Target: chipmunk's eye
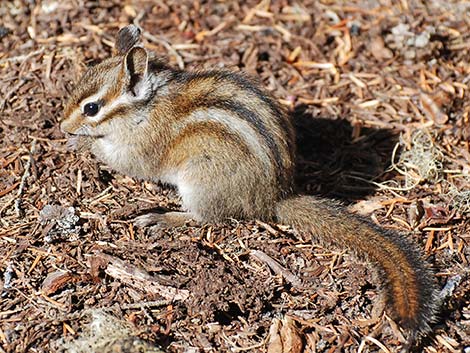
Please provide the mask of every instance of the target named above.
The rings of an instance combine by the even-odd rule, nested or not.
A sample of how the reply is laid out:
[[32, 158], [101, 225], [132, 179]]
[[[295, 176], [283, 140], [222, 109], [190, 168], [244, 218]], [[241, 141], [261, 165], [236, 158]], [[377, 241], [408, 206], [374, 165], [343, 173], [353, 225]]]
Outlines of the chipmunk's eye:
[[91, 116], [89, 117], [95, 116], [98, 112], [100, 108], [100, 106], [99, 104], [94, 102], [91, 102], [84, 105], [83, 111], [86, 116]]

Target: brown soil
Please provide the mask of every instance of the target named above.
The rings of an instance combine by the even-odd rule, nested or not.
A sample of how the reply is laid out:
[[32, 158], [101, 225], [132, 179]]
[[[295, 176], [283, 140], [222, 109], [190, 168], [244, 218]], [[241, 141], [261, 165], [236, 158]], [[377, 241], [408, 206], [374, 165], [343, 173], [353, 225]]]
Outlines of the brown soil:
[[166, 186], [135, 180], [111, 170], [88, 154], [70, 151], [58, 126], [67, 94], [88, 65], [111, 55], [114, 36], [120, 27], [133, 22], [141, 26], [146, 34], [144, 44], [176, 66], [187, 69], [223, 67], [246, 71], [257, 78], [290, 110], [298, 131], [298, 187], [301, 192], [339, 199], [386, 228], [407, 232], [433, 265], [445, 298], [439, 320], [415, 352], [470, 352], [470, 197], [469, 100], [470, 64], [470, 5], [465, 1], [386, 0], [376, 1], [138, 1], [36, 1], [1, 1], [0, 7], [0, 352], [129, 352], [158, 351], [157, 345], [167, 352], [399, 352], [404, 343], [399, 328], [381, 309], [377, 282], [369, 265], [357, 262], [351, 254], [319, 246], [280, 225], [228, 220], [225, 224], [188, 226], [151, 232], [133, 227], [132, 217], [151, 208], [179, 209], [178, 194]]

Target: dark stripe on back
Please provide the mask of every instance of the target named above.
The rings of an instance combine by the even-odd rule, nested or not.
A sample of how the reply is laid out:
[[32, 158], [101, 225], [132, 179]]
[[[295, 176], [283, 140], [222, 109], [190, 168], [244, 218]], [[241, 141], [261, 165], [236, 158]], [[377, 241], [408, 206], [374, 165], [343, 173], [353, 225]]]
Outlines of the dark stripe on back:
[[[240, 153], [244, 154], [246, 159], [253, 156], [244, 139], [240, 138], [239, 134], [231, 132], [223, 124], [212, 121], [201, 121], [186, 125], [173, 139], [166, 147], [162, 155], [162, 160], [167, 163], [170, 162], [170, 156], [173, 152], [173, 158], [177, 156], [181, 157], [176, 160], [172, 160], [171, 162], [178, 164], [183, 162], [182, 157], [186, 158], [187, 157], [196, 156], [187, 153], [188, 145], [188, 140], [194, 138], [199, 139], [205, 136], [214, 136], [217, 141], [222, 141], [228, 144], [233, 144], [234, 148], [238, 148]], [[204, 144], [199, 144], [199, 150], [204, 151]], [[187, 151], [181, 155], [179, 153], [175, 154], [174, 153], [182, 150]]]
[[248, 77], [243, 73], [239, 73], [221, 70], [223, 71], [211, 71], [193, 72], [195, 73], [187, 72], [183, 73], [176, 79], [182, 83], [193, 80], [208, 78], [214, 78], [222, 83], [225, 81], [236, 84], [242, 90], [248, 91], [252, 93], [266, 105], [272, 113], [277, 122], [285, 134], [289, 146], [293, 147], [295, 142], [290, 134], [292, 127], [283, 110], [271, 95], [263, 89], [259, 87], [259, 83], [253, 78]]
[[282, 163], [283, 158], [279, 147], [271, 133], [267, 129], [263, 121], [258, 114], [248, 109], [242, 104], [239, 102], [231, 100], [224, 100], [222, 101], [216, 101], [211, 104], [210, 107], [214, 107], [230, 111], [236, 114], [240, 119], [245, 121], [255, 128], [256, 131], [261, 135], [272, 154], [272, 157], [276, 166], [277, 177], [281, 185], [285, 185], [284, 170], [285, 169]]
[[[198, 97], [200, 100], [195, 107], [206, 107], [208, 108], [215, 107], [228, 110], [237, 114], [241, 119], [246, 121], [257, 130], [259, 134], [263, 137], [267, 145], [273, 152], [277, 162], [279, 162], [281, 155], [278, 145], [273, 137], [271, 132], [267, 129], [265, 123], [260, 115], [245, 107], [244, 103], [222, 97], [216, 91], [209, 94], [205, 93], [203, 97]], [[271, 111], [276, 117], [276, 121], [284, 120], [282, 112], [272, 99], [268, 97], [257, 87], [241, 75], [235, 73], [224, 71], [206, 71], [204, 72], [185, 72], [175, 78], [176, 82], [187, 83], [193, 81], [197, 82], [210, 78], [215, 79], [217, 83], [224, 84], [225, 82], [234, 83], [239, 87], [241, 91], [247, 91], [252, 93], [266, 104]], [[285, 136], [289, 135], [287, 130], [281, 125]], [[214, 88], [218, 88], [216, 84]]]
[[[280, 185], [289, 188], [291, 187], [291, 170], [292, 166], [284, 163], [287, 159], [291, 162], [294, 157], [292, 152], [294, 148], [295, 141], [293, 139], [292, 128], [283, 111], [274, 99], [242, 74], [228, 71], [203, 71], [199, 72], [181, 72], [174, 77], [175, 82], [185, 85], [191, 82], [203, 81], [206, 79], [214, 79], [213, 90], [208, 92], [203, 91], [201, 96], [197, 97], [197, 102], [192, 109], [200, 107], [225, 109], [234, 113], [241, 119], [249, 123], [258, 133], [264, 140], [266, 145], [271, 152], [276, 168], [276, 177]], [[237, 101], [236, 97], [231, 98], [226, 95], [228, 91], [224, 91], [224, 85], [231, 85], [243, 92], [254, 95], [270, 112], [274, 116], [270, 119], [278, 126], [282, 135], [280, 142], [276, 136], [276, 132], [266, 127], [266, 122], [261, 115], [249, 108], [241, 102]], [[288, 146], [285, 146], [287, 155], [283, 159], [284, 140]]]

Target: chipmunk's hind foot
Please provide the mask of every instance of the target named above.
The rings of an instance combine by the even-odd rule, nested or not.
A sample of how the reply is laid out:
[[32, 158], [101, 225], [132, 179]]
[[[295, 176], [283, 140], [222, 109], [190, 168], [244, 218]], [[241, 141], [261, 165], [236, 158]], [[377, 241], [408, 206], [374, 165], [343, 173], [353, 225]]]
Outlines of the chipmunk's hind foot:
[[145, 227], [152, 226], [152, 229], [157, 228], [161, 229], [170, 228], [174, 228], [182, 226], [186, 224], [190, 220], [194, 218], [191, 213], [187, 212], [167, 212], [165, 213], [149, 213], [139, 216], [134, 219], [134, 225], [138, 227]]

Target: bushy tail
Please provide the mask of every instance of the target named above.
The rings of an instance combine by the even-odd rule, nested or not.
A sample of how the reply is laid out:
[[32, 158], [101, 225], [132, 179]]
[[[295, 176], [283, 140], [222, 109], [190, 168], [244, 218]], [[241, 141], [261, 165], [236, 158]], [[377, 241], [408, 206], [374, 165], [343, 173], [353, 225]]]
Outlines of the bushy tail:
[[334, 245], [340, 248], [352, 250], [357, 257], [371, 262], [377, 269], [384, 285], [387, 303], [392, 309], [392, 314], [408, 332], [410, 340], [414, 340], [415, 336], [422, 334], [430, 330], [429, 324], [434, 320], [438, 308], [437, 299], [437, 288], [434, 275], [422, 258], [416, 247], [401, 234], [382, 229], [364, 218], [348, 213], [339, 203], [310, 196], [301, 196], [288, 198], [276, 204], [276, 215], [279, 223], [290, 225], [299, 231], [310, 233], [315, 240], [327, 245]]

